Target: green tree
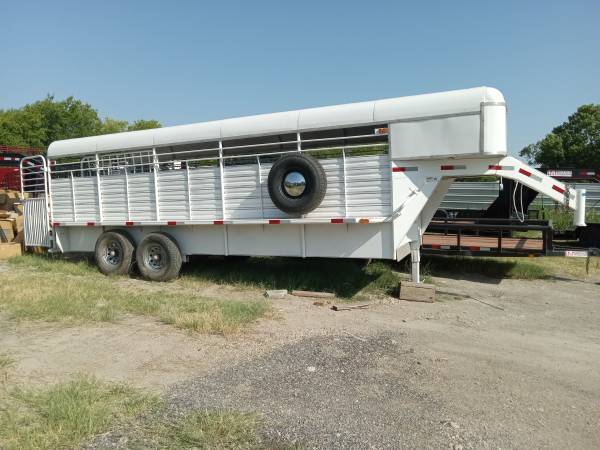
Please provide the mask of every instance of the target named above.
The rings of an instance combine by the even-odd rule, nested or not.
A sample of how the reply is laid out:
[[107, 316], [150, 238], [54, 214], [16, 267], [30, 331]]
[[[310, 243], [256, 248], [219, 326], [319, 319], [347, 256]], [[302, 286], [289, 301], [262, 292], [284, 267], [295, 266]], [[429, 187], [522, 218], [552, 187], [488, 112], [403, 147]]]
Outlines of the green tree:
[[0, 145], [29, 147], [38, 148], [44, 147], [46, 135], [42, 115], [39, 111], [28, 109], [12, 109], [8, 110], [0, 111]]
[[127, 126], [127, 131], [133, 131], [158, 128], [162, 127], [161, 123], [156, 120], [148, 120], [140, 119]]
[[161, 127], [160, 123], [155, 120], [139, 120], [130, 124], [124, 120], [118, 120], [110, 118], [100, 119], [96, 110], [89, 104], [71, 97], [58, 102], [51, 94], [44, 99], [24, 106], [18, 109], [0, 110], [0, 145], [33, 147], [34, 148], [46, 148], [52, 141], [104, 134], [114, 133]]
[[23, 107], [24, 110], [31, 110], [38, 111], [42, 114], [43, 120], [43, 126], [45, 130], [45, 138], [44, 147], [48, 146], [53, 141], [58, 140], [89, 136], [98, 134], [101, 124], [97, 112], [91, 105], [75, 99], [72, 97], [68, 97], [64, 100], [60, 101], [55, 101], [54, 96], [48, 95], [45, 99]]
[[106, 134], [117, 133], [126, 131], [128, 126], [128, 122], [124, 120], [118, 120], [106, 117], [102, 122], [100, 126], [99, 134]]
[[567, 121], [555, 128], [539, 142], [527, 146], [521, 150], [520, 155], [541, 166], [557, 168], [595, 168], [600, 167], [600, 104], [587, 104], [579, 107], [575, 113], [570, 116]]

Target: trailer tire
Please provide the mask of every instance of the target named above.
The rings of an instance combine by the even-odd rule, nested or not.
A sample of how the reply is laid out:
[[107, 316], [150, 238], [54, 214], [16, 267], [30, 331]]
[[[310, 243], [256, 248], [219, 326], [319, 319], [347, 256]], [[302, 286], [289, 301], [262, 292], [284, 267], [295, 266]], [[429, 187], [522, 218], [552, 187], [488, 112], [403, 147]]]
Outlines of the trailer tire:
[[129, 236], [123, 233], [116, 231], [109, 231], [101, 234], [96, 243], [95, 248], [95, 259], [98, 267], [101, 272], [106, 275], [128, 275], [131, 271], [134, 262], [135, 250], [133, 242]]
[[180, 271], [182, 264], [182, 256], [178, 246], [174, 239], [170, 236], [164, 233], [150, 233], [139, 244], [136, 251], [136, 258], [139, 271], [143, 277], [152, 281], [158, 281], [162, 282], [169, 281], [177, 277]]
[[[319, 206], [324, 198], [327, 188], [327, 180], [325, 172], [321, 164], [313, 157], [302, 154], [289, 154], [276, 161], [271, 167], [268, 178], [268, 188], [271, 201], [281, 210], [290, 214], [306, 214]], [[299, 180], [301, 184], [292, 183]]]

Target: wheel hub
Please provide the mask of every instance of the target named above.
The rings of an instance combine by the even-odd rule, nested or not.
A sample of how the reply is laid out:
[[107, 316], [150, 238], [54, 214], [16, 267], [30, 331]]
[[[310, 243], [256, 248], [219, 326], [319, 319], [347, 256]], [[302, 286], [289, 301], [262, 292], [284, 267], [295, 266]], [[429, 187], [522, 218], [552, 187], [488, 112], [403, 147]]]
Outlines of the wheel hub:
[[146, 249], [145, 254], [145, 261], [147, 266], [153, 270], [159, 270], [163, 268], [165, 260], [165, 251], [162, 246], [158, 245], [151, 245]]
[[105, 262], [111, 265], [118, 266], [122, 261], [123, 255], [123, 251], [119, 242], [115, 240], [110, 240], [107, 244], [105, 252], [104, 257]]
[[288, 196], [293, 197], [297, 197], [301, 196], [304, 192], [306, 188], [306, 180], [303, 174], [297, 171], [291, 171], [284, 176], [283, 187], [285, 192]]

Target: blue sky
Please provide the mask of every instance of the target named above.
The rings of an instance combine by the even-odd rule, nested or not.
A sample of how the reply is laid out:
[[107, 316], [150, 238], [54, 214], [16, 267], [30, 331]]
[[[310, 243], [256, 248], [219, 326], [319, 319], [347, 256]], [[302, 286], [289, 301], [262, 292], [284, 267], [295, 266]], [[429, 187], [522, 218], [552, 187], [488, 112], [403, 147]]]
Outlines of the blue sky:
[[221, 118], [485, 85], [502, 89], [509, 104], [509, 145], [512, 153], [538, 139], [584, 103], [600, 103], [600, 1], [441, 1], [437, 2], [295, 1], [99, 1], [0, 1], [0, 108], [18, 107], [51, 93], [61, 98], [71, 95], [91, 103], [103, 115], [121, 119], [156, 118], [166, 126]]

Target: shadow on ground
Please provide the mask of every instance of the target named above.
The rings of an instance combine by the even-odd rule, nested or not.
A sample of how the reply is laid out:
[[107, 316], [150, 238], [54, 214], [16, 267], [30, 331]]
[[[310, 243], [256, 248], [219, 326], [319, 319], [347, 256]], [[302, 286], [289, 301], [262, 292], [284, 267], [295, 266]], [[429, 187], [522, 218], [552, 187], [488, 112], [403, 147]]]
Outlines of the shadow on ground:
[[378, 261], [368, 263], [362, 260], [314, 258], [310, 259], [269, 257], [195, 257], [182, 269], [182, 277], [202, 280], [219, 284], [230, 284], [245, 285], [267, 289], [305, 290], [331, 292], [340, 297], [351, 298], [364, 289], [391, 293], [397, 284], [396, 277], [392, 272], [390, 264]]

